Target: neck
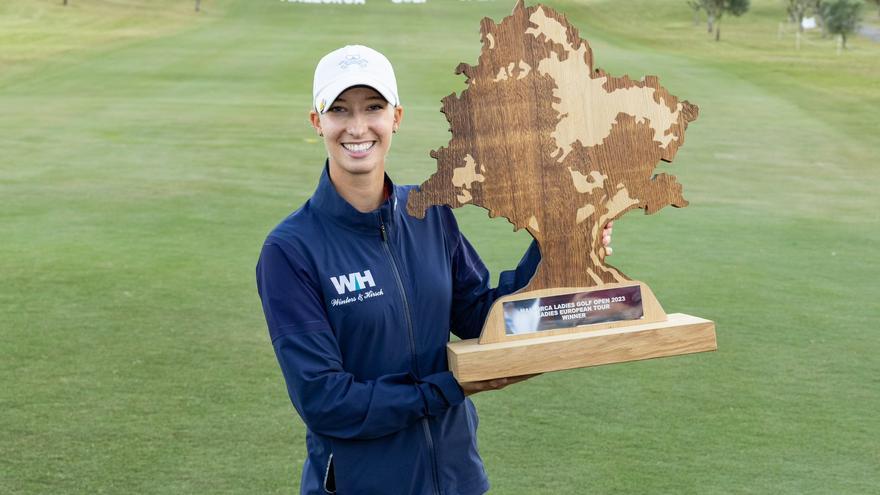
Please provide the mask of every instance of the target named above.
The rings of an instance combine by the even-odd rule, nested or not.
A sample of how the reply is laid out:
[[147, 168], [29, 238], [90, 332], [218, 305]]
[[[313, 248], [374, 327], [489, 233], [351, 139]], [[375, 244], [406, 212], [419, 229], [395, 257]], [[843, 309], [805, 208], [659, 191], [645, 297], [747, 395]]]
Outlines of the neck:
[[378, 168], [371, 172], [363, 174], [350, 174], [335, 166], [331, 161], [329, 171], [331, 180], [338, 194], [357, 210], [363, 214], [377, 209], [384, 200], [384, 168]]

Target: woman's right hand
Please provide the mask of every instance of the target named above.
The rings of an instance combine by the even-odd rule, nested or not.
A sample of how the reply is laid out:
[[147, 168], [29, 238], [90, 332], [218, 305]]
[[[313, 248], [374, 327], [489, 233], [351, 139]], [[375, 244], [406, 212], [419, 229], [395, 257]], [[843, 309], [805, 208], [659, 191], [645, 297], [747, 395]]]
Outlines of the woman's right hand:
[[540, 372], [535, 374], [523, 375], [511, 377], [498, 378], [489, 380], [471, 382], [459, 383], [466, 397], [480, 392], [494, 390], [499, 390], [509, 385], [523, 381], [541, 374]]

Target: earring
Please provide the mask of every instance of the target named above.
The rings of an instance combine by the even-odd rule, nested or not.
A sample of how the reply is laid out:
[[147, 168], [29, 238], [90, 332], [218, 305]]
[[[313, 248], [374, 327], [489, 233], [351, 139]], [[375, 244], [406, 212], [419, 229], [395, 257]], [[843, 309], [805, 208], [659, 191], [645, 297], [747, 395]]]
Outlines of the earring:
[[319, 131], [318, 133], [319, 137], [323, 137], [324, 136], [322, 131]]

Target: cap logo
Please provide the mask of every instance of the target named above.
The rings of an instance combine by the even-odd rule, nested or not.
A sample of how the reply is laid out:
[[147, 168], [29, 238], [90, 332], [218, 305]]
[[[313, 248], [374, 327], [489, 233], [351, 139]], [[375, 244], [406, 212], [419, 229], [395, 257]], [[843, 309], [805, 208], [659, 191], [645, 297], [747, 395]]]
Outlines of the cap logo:
[[347, 69], [353, 65], [357, 65], [363, 69], [368, 65], [368, 61], [364, 59], [359, 55], [348, 55], [339, 64], [340, 69]]

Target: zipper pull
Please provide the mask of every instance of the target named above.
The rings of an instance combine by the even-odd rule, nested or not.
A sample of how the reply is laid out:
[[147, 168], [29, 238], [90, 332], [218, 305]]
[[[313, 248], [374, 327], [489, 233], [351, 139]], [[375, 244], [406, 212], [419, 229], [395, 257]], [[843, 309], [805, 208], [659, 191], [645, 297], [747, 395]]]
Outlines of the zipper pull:
[[384, 223], [381, 223], [380, 226], [380, 232], [383, 242], [387, 242], [387, 235]]

